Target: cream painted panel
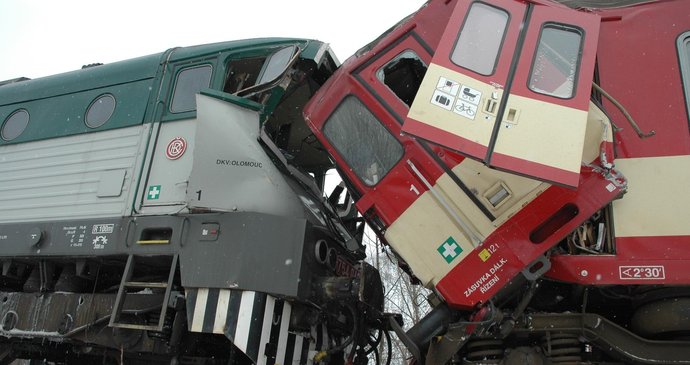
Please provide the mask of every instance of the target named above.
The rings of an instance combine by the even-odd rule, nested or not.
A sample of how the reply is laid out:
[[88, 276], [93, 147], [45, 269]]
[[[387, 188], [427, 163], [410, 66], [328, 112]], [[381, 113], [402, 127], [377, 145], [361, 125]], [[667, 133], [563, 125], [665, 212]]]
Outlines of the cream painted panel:
[[[462, 261], [473, 248], [469, 237], [457, 223], [446, 209], [428, 190], [423, 194], [387, 229], [385, 237], [391, 245], [408, 263], [417, 277], [428, 287], [432, 287], [455, 266]], [[453, 169], [468, 185], [470, 189], [480, 194], [500, 181], [509, 186], [513, 195], [497, 210], [498, 220], [492, 223], [456, 184], [445, 174], [440, 177], [434, 186], [434, 190], [449, 204], [449, 208], [483, 240], [495, 231], [495, 229], [550, 185], [538, 181], [494, 170], [470, 159], [466, 159]], [[450, 236], [463, 248], [460, 255], [448, 263], [438, 250]]]
[[[473, 249], [468, 237], [458, 228], [449, 214], [442, 210], [431, 193], [427, 191], [418, 198], [386, 231], [385, 238], [398, 254], [405, 258], [414, 273], [426, 287], [431, 288], [453, 268], [465, 258]], [[449, 264], [438, 250], [450, 236], [463, 249]]]
[[616, 159], [617, 169], [625, 175], [628, 180], [628, 192], [619, 200], [613, 201], [614, 210], [615, 232], [617, 237], [667, 236], [684, 235], [690, 235], [690, 215], [687, 210], [690, 205], [690, 195], [687, 191], [690, 186], [690, 155], [679, 156], [623, 159]]
[[[612, 143], [613, 141], [612, 137], [613, 135], [611, 124], [608, 118], [597, 106], [590, 102], [587, 123], [585, 142], [582, 153], [582, 162], [590, 163], [600, 156], [600, 145], [602, 141]], [[612, 162], [613, 156], [609, 156], [610, 162]]]
[[[579, 174], [586, 127], [586, 123], [581, 122], [587, 118], [587, 112], [516, 95], [510, 95], [503, 122], [497, 140], [494, 152], [545, 165], [554, 167]], [[511, 108], [518, 110], [514, 123], [505, 122]]]
[[[470, 159], [466, 159], [452, 170], [476, 194], [478, 198], [496, 218], [495, 222], [485, 225], [481, 225], [481, 232], [485, 237], [492, 233], [495, 228], [501, 225], [528, 203], [551, 185], [536, 180], [504, 172], [489, 168], [479, 162]], [[503, 184], [508, 190], [510, 194], [505, 200], [495, 207], [491, 204], [486, 196], [488, 192], [493, 191], [498, 184]], [[464, 200], [460, 197], [454, 197], [453, 201], [465, 210], [469, 211], [468, 207], [475, 205], [463, 193]], [[477, 207], [472, 213], [466, 212], [471, 218], [473, 222], [479, 221], [478, 215], [486, 219]], [[439, 184], [446, 179], [445, 174], [443, 179], [439, 179]]]
[[[486, 106], [486, 99], [491, 97], [492, 93], [496, 93], [498, 101], [504, 91], [488, 84], [483, 83], [462, 74], [435, 64], [431, 64], [425, 76], [409, 112], [408, 117], [459, 136], [487, 147], [491, 135], [495, 119], [494, 115], [482, 111]], [[450, 105], [450, 110], [432, 103], [438, 89], [438, 83], [441, 77], [445, 78], [460, 85], [457, 90], [448, 90], [461, 95], [460, 86], [467, 86], [482, 93], [479, 101], [474, 119], [464, 116], [452, 111], [460, 98], [452, 98]]]
[[[442, 193], [445, 199], [452, 204], [452, 208], [482, 237], [488, 236], [495, 229], [491, 222], [447, 174], [443, 174], [436, 182], [435, 188], [438, 192]], [[471, 190], [474, 190], [474, 185], [465, 180], [463, 176], [459, 176]], [[459, 166], [452, 170], [458, 175]], [[470, 160], [466, 158], [461, 165]]]

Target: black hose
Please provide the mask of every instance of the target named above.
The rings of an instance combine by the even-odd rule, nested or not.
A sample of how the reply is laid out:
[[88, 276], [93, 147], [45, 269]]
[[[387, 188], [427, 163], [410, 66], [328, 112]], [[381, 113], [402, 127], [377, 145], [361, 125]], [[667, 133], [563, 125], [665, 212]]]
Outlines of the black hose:
[[388, 351], [386, 363], [385, 365], [390, 365], [391, 361], [392, 353], [392, 343], [390, 335], [388, 332], [389, 331], [384, 331], [384, 334], [387, 340], [388, 347]]
[[[355, 310], [351, 305], [346, 306], [350, 310], [353, 320], [353, 331], [350, 337], [346, 341], [339, 345], [317, 355], [315, 358], [321, 359], [343, 350], [354, 341], [359, 329], [358, 322], [358, 318]], [[352, 350], [347, 359], [354, 355], [354, 351], [357, 346], [353, 344]]]
[[378, 337], [376, 337], [374, 341], [371, 341], [371, 335], [370, 337], [369, 346], [371, 346], [371, 348], [365, 353], [368, 355], [376, 349], [380, 343], [382, 338], [382, 330], [379, 330]]

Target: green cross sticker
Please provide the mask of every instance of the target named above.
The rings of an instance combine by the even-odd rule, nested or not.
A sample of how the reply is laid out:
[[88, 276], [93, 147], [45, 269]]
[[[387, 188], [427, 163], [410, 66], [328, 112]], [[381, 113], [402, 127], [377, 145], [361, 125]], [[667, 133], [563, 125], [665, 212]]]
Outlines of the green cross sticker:
[[161, 191], [161, 185], [155, 185], [153, 186], [149, 186], [147, 195], [147, 199], [150, 200], [156, 200], [159, 198]]
[[447, 263], [451, 263], [456, 257], [458, 257], [463, 250], [451, 236], [444, 243], [438, 247], [437, 251], [440, 253]]

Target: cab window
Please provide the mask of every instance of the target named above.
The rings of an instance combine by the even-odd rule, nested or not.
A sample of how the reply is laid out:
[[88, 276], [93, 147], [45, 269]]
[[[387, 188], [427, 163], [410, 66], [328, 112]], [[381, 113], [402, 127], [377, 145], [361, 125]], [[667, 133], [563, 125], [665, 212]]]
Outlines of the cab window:
[[249, 58], [235, 59], [228, 62], [227, 72], [223, 92], [234, 94], [247, 88], [255, 85], [257, 81], [266, 57], [253, 57]]
[[394, 166], [403, 156], [404, 150], [400, 143], [366, 107], [360, 100], [353, 96], [347, 96], [340, 104], [325, 123], [323, 130], [324, 135], [339, 153], [359, 179], [368, 186], [376, 185]]
[[192, 67], [184, 69], [177, 74], [170, 110], [173, 113], [181, 113], [196, 110], [196, 96], [201, 90], [209, 87], [211, 79], [212, 69], [212, 65], [201, 65], [203, 66]]
[[272, 81], [284, 71], [295, 53], [296, 46], [287, 46], [267, 56], [262, 56], [234, 59], [228, 62], [227, 70], [223, 92], [234, 94], [251, 87]]
[[410, 50], [405, 50], [383, 66], [376, 73], [377, 78], [389, 88], [401, 100], [410, 107], [419, 88], [428, 67], [414, 51]]
[[291, 46], [289, 47], [285, 47], [271, 55], [266, 62], [264, 68], [257, 84], [267, 83], [272, 81], [280, 75], [285, 69], [287, 67], [295, 52], [296, 46]]

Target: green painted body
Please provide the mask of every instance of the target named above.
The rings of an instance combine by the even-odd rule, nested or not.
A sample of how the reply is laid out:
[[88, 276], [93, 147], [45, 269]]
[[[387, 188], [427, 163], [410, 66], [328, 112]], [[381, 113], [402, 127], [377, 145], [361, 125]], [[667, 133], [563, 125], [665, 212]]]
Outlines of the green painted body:
[[[0, 121], [5, 121], [7, 117], [17, 110], [25, 109], [29, 112], [30, 120], [26, 130], [18, 137], [10, 141], [0, 139], [0, 145], [19, 143], [127, 127], [143, 123], [166, 122], [194, 117], [195, 111], [172, 113], [168, 107], [174, 81], [178, 73], [189, 66], [208, 64], [213, 67], [210, 89], [231, 99], [230, 94], [221, 92], [226, 75], [226, 68], [228, 60], [256, 57], [264, 57], [279, 48], [294, 44], [302, 49], [300, 57], [307, 60], [316, 57], [323, 43], [316, 41], [282, 38], [260, 39], [233, 41], [181, 48], [173, 48], [161, 53], [109, 64], [95, 66], [38, 79], [11, 83], [0, 86]], [[118, 104], [111, 119], [100, 128], [88, 128], [84, 122], [84, 116], [91, 102], [97, 97], [106, 93], [114, 95]], [[271, 110], [264, 110], [262, 114], [270, 114]]]
[[[364, 256], [359, 239], [351, 234], [357, 223], [343, 223], [339, 211], [324, 202], [322, 190], [326, 172], [333, 164], [304, 121], [301, 108], [339, 65], [326, 44], [313, 40], [275, 38], [236, 41], [182, 48], [112, 64], [88, 66], [80, 70], [34, 80], [18, 79], [0, 83], [0, 222], [1, 297], [7, 302], [0, 306], [0, 317], [16, 319], [11, 328], [2, 325], [0, 333], [10, 341], [21, 338], [29, 349], [26, 356], [93, 363], [71, 345], [86, 346], [124, 358], [153, 359], [155, 363], [172, 363], [178, 355], [209, 358], [208, 363], [282, 363], [283, 354], [258, 352], [292, 340], [291, 354], [284, 359], [306, 365], [308, 349], [324, 350], [328, 342], [290, 332], [288, 325], [307, 334], [319, 328], [323, 335], [349, 336], [326, 321], [314, 323], [313, 318], [341, 318], [350, 312], [344, 307], [330, 306], [321, 281], [343, 274], [338, 266], [314, 257], [317, 242], [351, 272]], [[124, 328], [142, 338], [123, 346], [112, 328]], [[272, 311], [281, 306], [274, 316], [239, 316], [240, 308]], [[281, 318], [280, 334], [256, 320]], [[380, 283], [367, 276], [366, 285], [381, 294]], [[137, 321], [145, 316], [156, 321], [157, 326], [143, 326]], [[54, 352], [44, 354], [46, 342], [60, 343]], [[352, 291], [347, 300], [358, 301], [360, 291]], [[24, 109], [30, 117], [24, 129], [24, 113], [14, 114]], [[89, 330], [71, 332], [66, 327]], [[376, 302], [377, 314], [383, 302]]]

